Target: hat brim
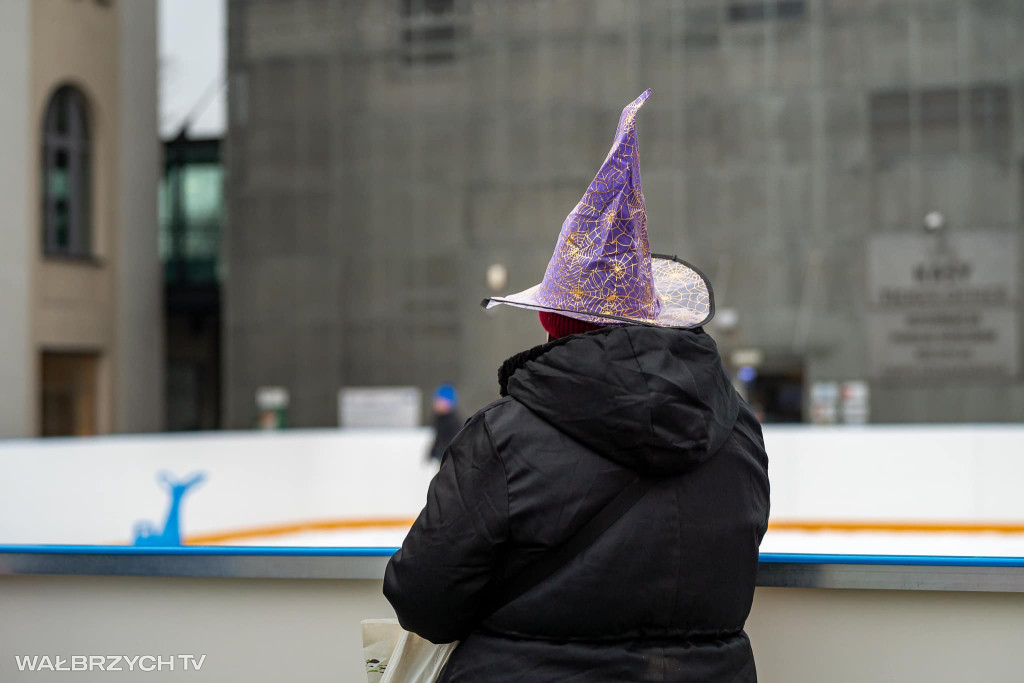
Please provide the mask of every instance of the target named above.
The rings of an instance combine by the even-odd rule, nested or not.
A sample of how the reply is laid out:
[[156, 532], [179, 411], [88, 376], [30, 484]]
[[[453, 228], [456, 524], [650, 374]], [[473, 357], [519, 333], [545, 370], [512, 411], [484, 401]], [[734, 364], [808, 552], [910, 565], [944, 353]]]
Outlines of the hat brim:
[[699, 269], [675, 256], [652, 254], [652, 272], [655, 291], [661, 303], [661, 308], [657, 317], [649, 318], [623, 316], [562, 309], [545, 305], [537, 300], [540, 284], [515, 294], [484, 299], [481, 306], [488, 309], [503, 304], [520, 308], [557, 313], [595, 324], [629, 324], [688, 329], [702, 326], [709, 322], [715, 314], [714, 294], [709, 280]]

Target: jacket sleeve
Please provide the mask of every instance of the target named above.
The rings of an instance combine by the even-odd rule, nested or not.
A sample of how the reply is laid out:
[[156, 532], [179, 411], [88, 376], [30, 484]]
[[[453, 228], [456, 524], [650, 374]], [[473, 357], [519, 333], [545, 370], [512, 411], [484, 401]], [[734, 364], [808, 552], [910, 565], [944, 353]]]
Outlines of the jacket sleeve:
[[449, 642], [463, 638], [487, 615], [482, 614], [486, 590], [495, 575], [499, 554], [508, 537], [508, 493], [504, 466], [493, 444], [482, 413], [473, 417], [446, 450], [438, 473], [429, 486], [427, 502], [398, 551], [388, 563], [384, 580], [384, 594], [393, 607], [403, 628], [436, 643]]

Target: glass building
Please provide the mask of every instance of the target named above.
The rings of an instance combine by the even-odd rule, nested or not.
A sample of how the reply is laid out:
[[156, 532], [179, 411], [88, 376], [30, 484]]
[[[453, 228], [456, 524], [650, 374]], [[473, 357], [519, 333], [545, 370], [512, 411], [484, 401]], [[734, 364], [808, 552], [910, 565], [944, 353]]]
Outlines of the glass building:
[[164, 271], [166, 355], [166, 417], [168, 430], [217, 429], [220, 425], [220, 416], [221, 235], [224, 216], [224, 172], [220, 157], [220, 139], [189, 139], [183, 135], [164, 143], [165, 162], [159, 197], [159, 249]]

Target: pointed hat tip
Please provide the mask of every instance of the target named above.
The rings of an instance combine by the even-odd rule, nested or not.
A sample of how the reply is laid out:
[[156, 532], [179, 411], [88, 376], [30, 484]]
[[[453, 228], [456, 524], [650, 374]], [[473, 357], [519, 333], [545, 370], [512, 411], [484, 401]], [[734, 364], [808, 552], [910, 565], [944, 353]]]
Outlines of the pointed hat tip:
[[626, 133], [635, 130], [636, 115], [639, 110], [651, 95], [652, 89], [647, 89], [632, 102], [625, 107], [622, 111], [616, 131], [616, 140]]

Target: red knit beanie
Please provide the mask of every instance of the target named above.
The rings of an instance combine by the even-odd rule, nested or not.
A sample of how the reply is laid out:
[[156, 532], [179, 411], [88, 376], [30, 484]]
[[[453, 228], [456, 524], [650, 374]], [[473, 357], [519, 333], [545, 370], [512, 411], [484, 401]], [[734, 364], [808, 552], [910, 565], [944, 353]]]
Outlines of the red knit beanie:
[[578, 334], [593, 331], [600, 329], [602, 326], [590, 323], [556, 313], [544, 311], [538, 311], [541, 326], [555, 339], [574, 334]]

